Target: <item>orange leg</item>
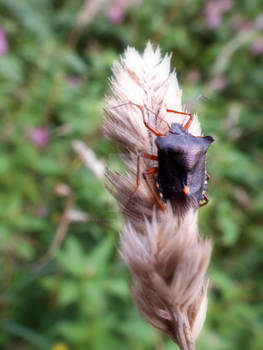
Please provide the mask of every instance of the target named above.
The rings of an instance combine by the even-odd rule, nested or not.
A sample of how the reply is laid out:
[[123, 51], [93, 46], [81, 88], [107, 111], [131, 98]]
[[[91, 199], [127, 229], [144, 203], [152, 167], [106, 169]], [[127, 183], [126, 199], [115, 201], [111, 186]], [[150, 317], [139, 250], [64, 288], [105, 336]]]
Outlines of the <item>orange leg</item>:
[[[144, 171], [143, 173], [143, 177], [155, 201], [159, 206], [162, 211], [166, 210], [163, 204], [156, 193], [152, 188], [147, 178], [148, 175], [151, 175], [157, 172], [158, 171], [158, 167], [153, 167], [149, 169]], [[144, 158], [153, 160], [158, 161], [158, 157], [155, 155], [150, 154], [142, 152], [141, 151], [137, 157], [137, 170], [136, 183], [136, 187], [133, 193], [135, 193], [136, 192], [140, 185], [140, 158], [142, 157]]]
[[203, 198], [204, 202], [200, 202], [200, 207], [204, 206], [204, 205], [208, 204], [209, 200], [209, 199], [204, 193]]
[[143, 173], [143, 177], [156, 203], [160, 208], [163, 211], [165, 211], [165, 207], [156, 193], [152, 188], [147, 178], [147, 176], [155, 173], [158, 171], [158, 167], [153, 167], [149, 169], [144, 171]]
[[142, 106], [135, 104], [133, 105], [137, 106], [140, 109], [143, 117], [143, 122], [146, 128], [148, 128], [151, 132], [157, 136], [164, 136], [163, 134], [158, 131], [154, 129], [150, 126], [149, 125], [146, 120], [145, 114], [144, 112], [144, 108]]
[[[143, 122], [146, 128], [148, 128], [154, 135], [159, 136], [166, 136], [155, 129], [150, 126], [146, 120], [146, 117], [144, 111], [145, 109], [149, 111], [154, 114], [154, 112], [147, 108], [137, 104], [130, 102], [128, 102], [114, 107], [112, 108], [117, 108], [126, 105], [133, 105], [140, 109], [141, 112], [143, 117]], [[169, 128], [169, 124], [166, 121], [159, 117], [162, 121], [166, 122]]]
[[144, 158], [153, 160], [158, 161], [158, 157], [155, 155], [149, 154], [142, 151], [142, 152], [139, 153], [137, 157], [137, 168], [136, 183], [136, 187], [134, 191], [134, 193], [136, 192], [140, 185], [140, 158], [142, 157]]
[[190, 126], [193, 121], [193, 115], [189, 113], [177, 111], [169, 109], [167, 109], [167, 112], [178, 114], [182, 115], [189, 116], [189, 118], [185, 125], [184, 124], [184, 129], [187, 130], [188, 130]]
[[[162, 121], [160, 122], [165, 122], [169, 130], [170, 128], [170, 126], [168, 122], [162, 118], [157, 114], [153, 111], [147, 107], [145, 106], [141, 106], [134, 103], [130, 102], [130, 104], [134, 105], [140, 109], [140, 110], [143, 109], [144, 109], [156, 116]], [[163, 135], [156, 135], [159, 136], [165, 136]]]

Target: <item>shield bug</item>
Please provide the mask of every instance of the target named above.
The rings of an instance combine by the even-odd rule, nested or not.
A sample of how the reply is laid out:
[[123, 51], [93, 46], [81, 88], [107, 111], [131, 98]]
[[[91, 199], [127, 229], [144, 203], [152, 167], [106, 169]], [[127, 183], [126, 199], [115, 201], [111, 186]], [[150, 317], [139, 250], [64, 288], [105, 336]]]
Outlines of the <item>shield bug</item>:
[[[145, 107], [133, 103], [129, 103], [140, 109], [145, 127], [149, 129], [156, 137], [155, 142], [158, 154], [156, 155], [144, 152], [140, 152], [137, 157], [137, 166], [136, 187], [134, 191], [135, 193], [140, 185], [140, 158], [150, 159], [157, 162], [157, 165], [143, 171], [142, 175], [158, 206], [164, 211], [165, 209], [165, 202], [170, 201], [174, 209], [185, 209], [191, 207], [197, 208], [208, 203], [208, 198], [206, 194], [206, 186], [207, 182], [210, 178], [206, 171], [206, 155], [209, 145], [215, 140], [210, 136], [195, 136], [189, 133], [189, 128], [193, 120], [193, 114], [167, 109], [168, 112], [190, 117], [184, 125], [177, 123], [172, 123], [169, 127], [168, 134], [163, 134], [148, 124], [145, 114]], [[156, 174], [155, 181], [157, 192], [153, 189], [148, 179], [151, 174]]]

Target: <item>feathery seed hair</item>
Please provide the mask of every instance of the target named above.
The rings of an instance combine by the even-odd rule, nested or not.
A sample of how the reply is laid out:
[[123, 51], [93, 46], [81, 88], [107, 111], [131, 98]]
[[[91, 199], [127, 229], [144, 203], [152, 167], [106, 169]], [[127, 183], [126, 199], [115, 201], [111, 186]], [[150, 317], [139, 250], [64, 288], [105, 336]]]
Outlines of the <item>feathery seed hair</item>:
[[[107, 176], [109, 189], [118, 202], [124, 221], [124, 226], [120, 237], [121, 245], [121, 256], [131, 272], [133, 278], [132, 295], [137, 306], [147, 320], [154, 326], [167, 333], [179, 346], [182, 350], [194, 350], [196, 340], [202, 328], [206, 316], [207, 302], [207, 283], [205, 275], [209, 262], [212, 248], [211, 242], [202, 238], [198, 231], [198, 214], [196, 208], [188, 208], [184, 214], [179, 210], [174, 211], [169, 201], [165, 205], [165, 212], [159, 209], [143, 178], [136, 192], [137, 156], [140, 152], [157, 154], [154, 135], [144, 125], [141, 107], [145, 114], [148, 123], [161, 132], [167, 133], [172, 123], [182, 123], [186, 120], [182, 115], [168, 114], [167, 109], [182, 111], [182, 92], [178, 84], [175, 71], [170, 72], [170, 55], [161, 56], [160, 49], [155, 49], [149, 42], [141, 56], [134, 48], [127, 48], [120, 62], [115, 62], [112, 69], [113, 75], [111, 81], [112, 95], [106, 99], [105, 111], [106, 115], [103, 126], [104, 133], [118, 145], [127, 170], [125, 175], [115, 172], [109, 172]], [[188, 132], [195, 136], [201, 136], [201, 127], [195, 114]], [[157, 163], [153, 160], [141, 158], [140, 165], [141, 170], [148, 169]], [[155, 188], [154, 178], [150, 184]]]

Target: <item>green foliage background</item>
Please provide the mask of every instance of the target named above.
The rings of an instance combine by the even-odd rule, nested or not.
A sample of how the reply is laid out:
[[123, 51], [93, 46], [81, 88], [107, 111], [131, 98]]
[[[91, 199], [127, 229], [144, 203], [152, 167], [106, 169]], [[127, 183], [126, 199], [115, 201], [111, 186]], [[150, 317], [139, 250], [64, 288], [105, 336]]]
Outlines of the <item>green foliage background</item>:
[[[0, 0], [0, 25], [5, 30], [9, 47], [8, 53], [0, 57], [0, 141], [0, 269], [1, 273], [0, 294], [0, 349], [106, 350], [145, 350], [150, 349], [169, 350], [177, 347], [145, 323], [132, 303], [128, 288], [128, 273], [117, 255], [118, 231], [121, 225], [114, 202], [100, 181], [82, 163], [72, 148], [72, 142], [77, 139], [82, 140], [96, 152], [97, 157], [110, 165], [116, 165], [115, 147], [101, 135], [100, 129], [103, 113], [104, 94], [108, 91], [108, 80], [112, 64], [129, 44], [142, 51], [148, 39], [160, 45], [163, 52], [173, 52], [173, 59], [184, 94], [184, 103], [194, 101], [201, 93], [207, 100], [199, 100], [194, 109], [199, 115], [205, 134], [213, 135], [216, 141], [209, 151], [208, 170], [212, 177], [207, 190], [212, 202], [200, 211], [200, 231], [214, 240], [214, 251], [209, 272], [212, 282], [207, 320], [196, 347], [201, 350], [262, 349], [263, 289], [262, 277], [263, 217], [263, 151], [262, 106], [263, 54], [253, 54], [251, 47], [256, 40], [262, 39], [263, 32], [256, 24], [256, 18], [263, 10], [261, 2], [257, 0], [233, 2], [231, 9], [223, 15], [221, 24], [215, 29], [209, 28], [205, 14], [205, 2], [200, 0], [176, 1], [172, 0], [148, 1], [129, 9], [121, 23], [113, 23], [106, 17], [104, 8], [78, 31], [75, 20], [85, 4], [82, 0]], [[65, 209], [67, 198], [57, 196], [54, 190], [61, 183], [68, 185], [74, 196], [75, 208], [88, 213], [91, 219], [86, 223], [70, 222], [64, 241], [54, 258], [41, 263], [41, 259], [49, 249]], [[39, 149], [28, 137], [28, 130], [33, 127], [47, 127], [50, 133], [50, 141], [46, 148]], [[232, 22], [241, 15], [251, 25], [235, 28]]]

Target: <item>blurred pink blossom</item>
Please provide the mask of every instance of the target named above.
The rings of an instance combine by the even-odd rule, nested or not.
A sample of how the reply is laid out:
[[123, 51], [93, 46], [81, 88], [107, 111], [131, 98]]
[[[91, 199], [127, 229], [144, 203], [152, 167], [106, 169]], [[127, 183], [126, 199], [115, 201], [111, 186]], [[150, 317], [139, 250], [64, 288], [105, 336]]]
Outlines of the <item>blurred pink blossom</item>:
[[201, 75], [200, 71], [196, 69], [191, 69], [193, 70], [188, 71], [185, 76], [185, 81], [191, 83], [191, 84], [198, 83], [199, 83], [201, 79]]
[[48, 145], [50, 136], [47, 127], [31, 127], [27, 132], [28, 137], [32, 142], [33, 144], [39, 148], [44, 148]]
[[121, 23], [123, 19], [125, 11], [119, 6], [113, 3], [112, 3], [107, 10], [107, 17], [114, 23]]
[[8, 51], [8, 45], [6, 39], [6, 35], [4, 29], [0, 27], [0, 55], [3, 55], [7, 53]]
[[209, 28], [213, 29], [217, 28], [220, 24], [222, 19], [222, 15], [229, 10], [232, 6], [232, 1], [230, 0], [208, 0], [206, 4], [205, 5], [205, 11], [206, 21]]
[[142, 2], [142, 0], [112, 0], [106, 10], [106, 16], [114, 23], [118, 23], [122, 22], [125, 14], [127, 12], [128, 8], [140, 5]]
[[221, 91], [225, 89], [227, 85], [227, 81], [226, 77], [222, 75], [219, 75], [217, 76], [213, 79], [212, 84], [213, 89], [217, 91]]
[[67, 81], [70, 85], [75, 86], [79, 85], [82, 81], [83, 80], [79, 77], [75, 76], [71, 75], [73, 76], [68, 76], [67, 79]]
[[251, 28], [252, 24], [252, 21], [249, 20], [244, 18], [241, 14], [236, 14], [231, 17], [231, 21], [232, 27], [236, 30], [242, 30]]
[[256, 56], [262, 53], [263, 51], [263, 37], [261, 38], [260, 38], [254, 41], [251, 47], [251, 51], [252, 55]]
[[263, 28], [263, 13], [261, 13], [256, 17], [255, 21], [255, 25], [257, 28], [262, 30]]
[[37, 206], [35, 209], [35, 215], [40, 218], [45, 218], [47, 216], [48, 212], [47, 208], [43, 206]]

